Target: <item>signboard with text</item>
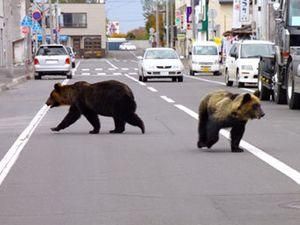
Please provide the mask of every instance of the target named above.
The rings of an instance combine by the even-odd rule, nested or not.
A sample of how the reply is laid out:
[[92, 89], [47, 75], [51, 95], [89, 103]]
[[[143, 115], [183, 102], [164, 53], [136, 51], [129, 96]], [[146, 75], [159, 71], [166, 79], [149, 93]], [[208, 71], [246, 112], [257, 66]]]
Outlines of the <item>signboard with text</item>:
[[241, 23], [245, 23], [249, 22], [250, 18], [249, 17], [249, 10], [250, 4], [249, 0], [240, 0], [239, 15], [239, 20]]

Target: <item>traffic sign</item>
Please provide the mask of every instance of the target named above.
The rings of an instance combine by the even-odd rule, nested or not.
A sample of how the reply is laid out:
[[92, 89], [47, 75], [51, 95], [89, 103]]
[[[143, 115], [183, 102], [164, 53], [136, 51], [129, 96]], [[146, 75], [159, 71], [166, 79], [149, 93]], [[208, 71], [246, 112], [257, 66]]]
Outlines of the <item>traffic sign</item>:
[[42, 16], [41, 12], [39, 10], [35, 10], [32, 14], [32, 18], [36, 21], [37, 21], [41, 20]]
[[22, 20], [20, 25], [24, 27], [31, 27], [32, 25], [32, 21], [31, 17], [28, 16], [24, 16], [23, 20]]
[[21, 32], [24, 34], [28, 34], [29, 32], [29, 27], [25, 26], [21, 27]]
[[42, 29], [41, 28], [40, 24], [36, 21], [34, 21], [32, 27], [32, 32], [36, 33], [40, 33]]

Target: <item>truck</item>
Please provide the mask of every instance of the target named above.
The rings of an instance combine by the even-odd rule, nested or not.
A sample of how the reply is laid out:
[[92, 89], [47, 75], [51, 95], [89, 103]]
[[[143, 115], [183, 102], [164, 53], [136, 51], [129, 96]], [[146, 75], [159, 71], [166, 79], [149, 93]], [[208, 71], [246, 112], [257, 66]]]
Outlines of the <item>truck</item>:
[[300, 0], [281, 0], [273, 3], [273, 8], [275, 11], [273, 20], [275, 21], [275, 28], [274, 32], [275, 44], [273, 56], [263, 56], [260, 58], [258, 80], [258, 88], [260, 92], [260, 96], [261, 100], [268, 100], [273, 99], [278, 104], [285, 104], [287, 103], [290, 109], [300, 109]]

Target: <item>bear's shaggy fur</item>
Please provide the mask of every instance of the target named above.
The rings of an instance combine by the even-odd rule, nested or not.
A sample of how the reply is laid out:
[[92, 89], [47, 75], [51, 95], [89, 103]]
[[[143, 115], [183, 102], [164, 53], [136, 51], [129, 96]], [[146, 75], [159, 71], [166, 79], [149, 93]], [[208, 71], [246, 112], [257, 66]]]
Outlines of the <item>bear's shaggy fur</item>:
[[138, 126], [144, 134], [145, 130], [144, 123], [136, 113], [136, 103], [132, 91], [126, 84], [114, 80], [110, 80], [92, 84], [82, 81], [80, 81], [70, 85], [62, 85], [59, 83], [54, 84], [54, 89], [51, 93], [46, 103], [48, 106], [55, 107], [66, 105], [71, 105], [68, 113], [59, 125], [54, 128], [51, 128], [52, 131], [59, 131], [69, 126], [79, 119], [82, 113], [94, 128], [89, 133], [94, 134], [99, 133], [100, 127], [100, 122], [97, 114], [104, 116], [113, 117], [115, 125], [115, 129], [110, 131], [110, 133], [120, 133], [124, 132], [126, 122], [134, 126]]
[[206, 147], [209, 148], [213, 146], [217, 142], [219, 138], [219, 133], [220, 129], [225, 128], [231, 128], [231, 152], [242, 152], [243, 150], [239, 148], [239, 144], [241, 140], [244, 133], [246, 124], [249, 119], [259, 119], [265, 115], [261, 107], [259, 98], [257, 97], [259, 93], [257, 91], [253, 94], [246, 93], [240, 94], [234, 94], [227, 91], [221, 90], [208, 94], [201, 102], [199, 108], [199, 120], [198, 131], [199, 137], [198, 144], [198, 148]]

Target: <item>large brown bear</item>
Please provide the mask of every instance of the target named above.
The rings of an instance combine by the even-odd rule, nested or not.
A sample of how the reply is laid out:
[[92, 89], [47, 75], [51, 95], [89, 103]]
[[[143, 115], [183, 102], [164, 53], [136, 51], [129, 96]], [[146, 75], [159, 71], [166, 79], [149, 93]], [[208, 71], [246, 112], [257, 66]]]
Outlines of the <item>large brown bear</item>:
[[261, 108], [260, 101], [258, 97], [259, 93], [257, 91], [253, 94], [246, 93], [240, 94], [234, 94], [227, 91], [220, 90], [209, 94], [201, 101], [199, 108], [199, 119], [198, 134], [199, 132], [198, 148], [206, 147], [209, 148], [217, 142], [219, 138], [219, 133], [220, 129], [225, 128], [231, 128], [231, 152], [243, 152], [239, 145], [245, 130], [245, 125], [249, 119], [259, 119], [265, 115]]
[[59, 131], [69, 126], [79, 119], [82, 113], [94, 128], [88, 133], [95, 134], [99, 133], [100, 127], [100, 122], [97, 114], [114, 118], [115, 129], [110, 131], [110, 133], [120, 133], [124, 132], [126, 122], [134, 126], [138, 126], [144, 134], [145, 130], [144, 123], [135, 112], [136, 108], [136, 103], [132, 91], [126, 84], [114, 80], [110, 80], [92, 84], [82, 81], [69, 85], [62, 85], [58, 83], [54, 85], [54, 89], [51, 93], [46, 103], [48, 106], [55, 107], [65, 105], [71, 105], [68, 113], [59, 125], [54, 128], [51, 128], [52, 131]]

